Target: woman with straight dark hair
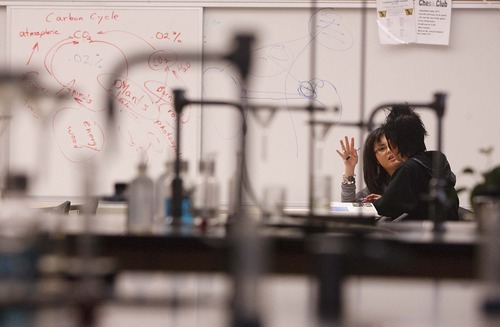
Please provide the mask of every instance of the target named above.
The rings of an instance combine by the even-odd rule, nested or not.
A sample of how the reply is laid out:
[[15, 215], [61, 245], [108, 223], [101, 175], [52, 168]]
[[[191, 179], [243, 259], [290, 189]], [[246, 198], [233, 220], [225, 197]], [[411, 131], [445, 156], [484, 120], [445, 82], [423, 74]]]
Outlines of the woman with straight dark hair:
[[382, 128], [377, 128], [369, 134], [365, 142], [363, 150], [363, 174], [366, 187], [356, 193], [356, 189], [355, 168], [358, 162], [358, 155], [353, 138], [349, 139], [346, 135], [345, 140], [340, 140], [342, 151], [337, 150], [337, 152], [344, 162], [344, 172], [341, 187], [341, 202], [362, 202], [369, 194], [382, 196], [391, 176], [400, 164], [392, 154], [390, 150]]

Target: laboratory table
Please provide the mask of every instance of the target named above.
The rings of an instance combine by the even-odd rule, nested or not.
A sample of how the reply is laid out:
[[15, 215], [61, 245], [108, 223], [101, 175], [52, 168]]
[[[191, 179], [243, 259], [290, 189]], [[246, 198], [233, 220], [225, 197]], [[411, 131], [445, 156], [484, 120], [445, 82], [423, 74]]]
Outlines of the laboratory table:
[[[381, 223], [373, 226], [345, 224], [325, 227], [283, 226], [268, 225], [259, 228], [260, 257], [265, 264], [263, 272], [275, 274], [316, 274], [323, 263], [329, 258], [342, 265], [342, 274], [371, 276], [470, 279], [479, 277], [479, 261], [481, 250], [481, 239], [474, 222], [446, 222], [444, 233], [434, 233], [432, 222], [411, 222], [407, 223]], [[56, 239], [52, 238], [45, 243], [47, 248], [57, 248], [69, 256], [83, 255], [111, 259], [118, 271], [136, 270], [145, 271], [195, 272], [230, 272], [234, 268], [232, 264], [242, 240], [232, 238], [226, 227], [216, 227], [203, 232], [196, 230], [171, 231], [152, 235], [130, 235], [123, 233], [110, 233], [68, 234]]]

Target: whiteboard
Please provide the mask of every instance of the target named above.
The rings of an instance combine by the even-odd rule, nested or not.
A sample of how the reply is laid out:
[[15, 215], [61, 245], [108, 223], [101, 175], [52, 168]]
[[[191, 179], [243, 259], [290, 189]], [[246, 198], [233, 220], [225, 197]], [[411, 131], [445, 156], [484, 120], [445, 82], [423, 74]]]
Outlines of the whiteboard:
[[[458, 178], [457, 186], [470, 186], [481, 177], [461, 175], [462, 168], [470, 166], [483, 170], [500, 161], [497, 121], [500, 117], [500, 64], [500, 10], [453, 8], [449, 46], [415, 45], [381, 45], [378, 40], [375, 10], [371, 8], [364, 13], [361, 8], [322, 8], [314, 20], [314, 10], [300, 6], [242, 7], [227, 3], [219, 8], [208, 2], [205, 8], [167, 8], [156, 5], [149, 7], [115, 8], [126, 23], [106, 22], [105, 26], [128, 33], [96, 34], [112, 43], [120, 58], [131, 56], [137, 50], [148, 52], [151, 47], [176, 52], [218, 53], [229, 51], [236, 33], [255, 33], [254, 67], [245, 91], [250, 104], [274, 104], [280, 107], [266, 127], [247, 111], [245, 116], [248, 122], [249, 172], [255, 193], [259, 196], [267, 185], [276, 184], [286, 187], [288, 203], [304, 204], [308, 202], [309, 138], [308, 115], [303, 111], [295, 111], [290, 108], [309, 104], [308, 94], [316, 95], [314, 104], [336, 109], [320, 116], [334, 122], [349, 122], [365, 120], [376, 106], [390, 102], [430, 102], [435, 92], [445, 92], [447, 96], [444, 129], [443, 148]], [[12, 165], [18, 167], [33, 163], [39, 175], [36, 191], [40, 194], [73, 194], [80, 191], [83, 162], [68, 161], [67, 151], [60, 148], [53, 126], [64, 116], [55, 114], [68, 106], [48, 110], [48, 123], [39, 124], [40, 115], [22, 102], [12, 121]], [[192, 108], [188, 120], [183, 126], [183, 154], [190, 163], [190, 174], [195, 175], [197, 156], [215, 153], [217, 161], [217, 176], [222, 185], [223, 202], [227, 199], [229, 177], [234, 173], [240, 133], [239, 112], [217, 106], [199, 110]], [[173, 155], [169, 136], [155, 137], [168, 127], [139, 125], [148, 132], [142, 134], [121, 120], [131, 119], [125, 113], [120, 121], [138, 134], [134, 143], [115, 130], [118, 145], [105, 152], [112, 158], [95, 156], [95, 162], [101, 165], [98, 192], [110, 193], [114, 181], [126, 181], [133, 176], [138, 157], [138, 148], [147, 148], [152, 176], [157, 178], [165, 160]], [[29, 28], [37, 30], [45, 27], [43, 15], [54, 8], [41, 6], [26, 8], [9, 7], [8, 18], [9, 35], [8, 46], [13, 68], [38, 72], [49, 86], [61, 89], [44, 67], [44, 57], [62, 37], [21, 38], [15, 33]], [[192, 98], [238, 101], [242, 85], [233, 66], [220, 62], [211, 62], [204, 58], [203, 66], [191, 61], [180, 86], [185, 86]], [[314, 168], [319, 174], [333, 175], [333, 200], [339, 201], [342, 163], [334, 150], [339, 148], [338, 140], [347, 134], [360, 139], [364, 137], [357, 128], [336, 126], [330, 129], [323, 140], [321, 155]], [[436, 147], [436, 119], [432, 112], [420, 112], [429, 132], [427, 143], [429, 150]], [[149, 39], [152, 33], [174, 31], [182, 31], [182, 44], [165, 44], [166, 40]], [[76, 30], [88, 30], [95, 34], [102, 29], [86, 23], [73, 22], [62, 29], [70, 35]], [[60, 63], [68, 77], [74, 73], [92, 75], [93, 70], [83, 71], [74, 65]], [[162, 77], [149, 77], [150, 71], [138, 69], [137, 76], [148, 75], [145, 80], [165, 81], [165, 71], [156, 72]], [[92, 10], [88, 7], [64, 7], [62, 16], [70, 11], [87, 15]], [[311, 37], [314, 24], [324, 27], [329, 32], [318, 36], [313, 43]], [[496, 148], [489, 159], [479, 153], [479, 148], [490, 147]], [[86, 112], [100, 125], [105, 119], [97, 112]], [[29, 58], [41, 66], [27, 69], [26, 63]], [[14, 125], [20, 122], [35, 121], [33, 125]], [[468, 199], [464, 193], [460, 203], [467, 205]], [[108, 12], [112, 8], [99, 7], [98, 11]], [[362, 30], [364, 16], [366, 20], [366, 35]], [[105, 95], [94, 97], [102, 103]], [[97, 53], [87, 51], [90, 59]], [[43, 148], [47, 154], [36, 155]], [[365, 64], [365, 80], [361, 67]], [[311, 60], [314, 47], [317, 55]]]
[[[318, 13], [317, 25], [322, 32], [316, 36], [316, 58], [311, 66], [311, 35], [314, 12], [306, 8], [209, 8], [204, 11], [205, 51], [227, 47], [232, 35], [237, 31], [251, 32], [256, 34], [255, 66], [246, 91], [250, 102], [282, 105], [285, 109], [277, 112], [268, 127], [264, 128], [249, 113], [249, 163], [250, 177], [257, 195], [263, 194], [264, 187], [274, 184], [286, 187], [288, 203], [304, 204], [308, 202], [309, 131], [307, 114], [286, 110], [289, 106], [304, 98], [304, 83], [308, 83], [314, 91], [315, 103], [321, 102], [338, 107], [338, 111], [329, 113], [328, 120], [340, 122], [354, 122], [367, 119], [374, 108], [382, 104], [393, 102], [430, 103], [435, 92], [447, 93], [446, 109], [443, 126], [443, 148], [457, 177], [457, 187], [470, 186], [481, 177], [470, 177], [460, 174], [464, 167], [472, 166], [479, 170], [487, 169], [488, 163], [500, 162], [500, 141], [497, 123], [500, 117], [500, 11], [453, 9], [449, 46], [411, 45], [380, 45], [378, 38], [375, 10], [366, 10], [366, 35], [362, 34], [363, 11], [355, 8], [332, 9], [323, 7]], [[232, 115], [222, 109], [203, 119], [204, 133], [203, 152], [217, 152], [219, 160], [218, 174], [223, 181], [233, 169], [225, 163], [234, 157], [234, 149], [231, 145], [237, 132], [228, 117]], [[313, 169], [319, 174], [333, 175], [333, 198], [340, 201], [340, 186], [343, 164], [334, 149], [340, 149], [339, 141], [346, 134], [361, 139], [359, 128], [333, 126], [325, 137], [318, 166]], [[204, 96], [230, 98], [240, 86], [238, 81], [226, 66], [205, 65], [203, 78]], [[428, 130], [427, 147], [435, 150], [437, 141], [436, 118], [431, 111], [419, 111]], [[479, 148], [492, 146], [496, 149], [490, 158], [480, 155]], [[461, 204], [468, 206], [468, 196], [462, 193]], [[361, 68], [364, 59], [366, 78], [363, 84]], [[363, 46], [367, 54], [363, 60]]]
[[[199, 111], [187, 107], [178, 118], [173, 107], [173, 88], [185, 89], [190, 97], [200, 98], [201, 85], [202, 8], [78, 7], [33, 7], [8, 7], [10, 65], [12, 73], [38, 77], [39, 82], [29, 87], [37, 94], [57, 94], [63, 96], [64, 101], [56, 102], [47, 99], [39, 103], [29, 98], [15, 104], [11, 126], [11, 166], [28, 171], [35, 177], [31, 194], [47, 196], [77, 196], [85, 194], [85, 183], [91, 182], [91, 193], [112, 195], [114, 182], [129, 182], [136, 175], [136, 166], [143, 158], [148, 161], [150, 174], [154, 179], [163, 171], [166, 161], [174, 158], [177, 145], [175, 135], [176, 119], [180, 119], [183, 142], [181, 154], [184, 159], [195, 162], [199, 151]], [[106, 109], [108, 96], [115, 99], [115, 124], [109, 128]], [[198, 58], [187, 55], [198, 54]]]

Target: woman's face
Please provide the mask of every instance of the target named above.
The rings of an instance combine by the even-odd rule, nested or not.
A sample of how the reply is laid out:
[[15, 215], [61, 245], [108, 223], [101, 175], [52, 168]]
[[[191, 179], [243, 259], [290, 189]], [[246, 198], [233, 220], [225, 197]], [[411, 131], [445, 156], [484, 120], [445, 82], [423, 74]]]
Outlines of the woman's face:
[[398, 161], [389, 148], [385, 135], [382, 135], [379, 141], [375, 141], [374, 146], [375, 155], [378, 162], [387, 172], [391, 176], [397, 168], [398, 168], [402, 161]]

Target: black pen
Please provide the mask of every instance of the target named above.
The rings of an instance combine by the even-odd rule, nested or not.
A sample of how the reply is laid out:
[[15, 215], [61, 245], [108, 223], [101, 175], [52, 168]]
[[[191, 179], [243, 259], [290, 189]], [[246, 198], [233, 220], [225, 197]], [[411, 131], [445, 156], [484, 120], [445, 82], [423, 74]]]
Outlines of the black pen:
[[[348, 155], [345, 160], [346, 160], [346, 161], [350, 159], [351, 155]], [[360, 147], [355, 150], [358, 151], [362, 148]]]

